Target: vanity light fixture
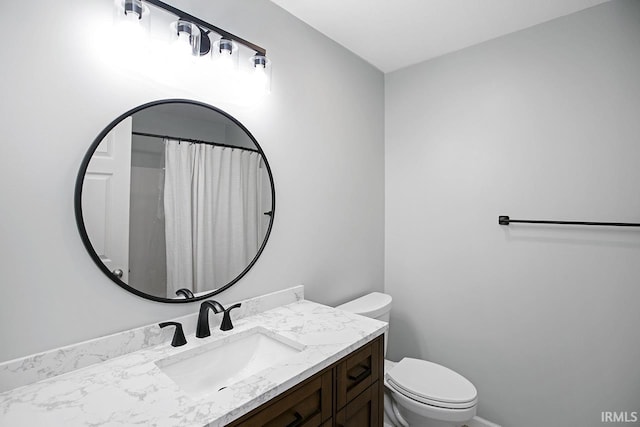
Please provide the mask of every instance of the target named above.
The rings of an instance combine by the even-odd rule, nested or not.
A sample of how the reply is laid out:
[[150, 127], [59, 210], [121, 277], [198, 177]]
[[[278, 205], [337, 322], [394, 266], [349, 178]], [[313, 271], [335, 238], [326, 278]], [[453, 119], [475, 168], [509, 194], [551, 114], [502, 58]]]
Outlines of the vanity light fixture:
[[[266, 58], [266, 49], [237, 36], [159, 0], [114, 0], [116, 7], [117, 18], [118, 22], [125, 22], [131, 26], [146, 27], [148, 32], [149, 11], [148, 4], [177, 17], [170, 25], [171, 49], [176, 56], [189, 57], [204, 57], [210, 54], [214, 66], [219, 74], [224, 77], [237, 72], [239, 60], [239, 47], [243, 46], [254, 53], [250, 60], [249, 75], [252, 80], [251, 85], [261, 92], [270, 93], [271, 67], [271, 61]], [[212, 39], [214, 35], [218, 36], [217, 40], [212, 43]]]
[[239, 51], [237, 43], [230, 39], [223, 37], [215, 42], [214, 41], [211, 55], [218, 72], [224, 77], [236, 72], [238, 68], [239, 58]]
[[124, 14], [129, 17], [133, 19], [141, 19], [143, 14], [143, 8], [141, 0], [124, 0], [123, 7]]
[[115, 20], [118, 27], [118, 31], [123, 43], [135, 43], [136, 39], [140, 39], [149, 33], [150, 23], [150, 15], [149, 8], [143, 4], [142, 0], [114, 0], [115, 8]]
[[255, 90], [262, 94], [268, 94], [271, 90], [271, 62], [264, 54], [257, 53], [250, 58], [250, 64], [252, 68], [251, 74], [252, 84]]
[[178, 59], [182, 57], [186, 59], [195, 56], [200, 56], [201, 42], [201, 31], [196, 25], [184, 20], [178, 20], [170, 23], [171, 45], [172, 52]]

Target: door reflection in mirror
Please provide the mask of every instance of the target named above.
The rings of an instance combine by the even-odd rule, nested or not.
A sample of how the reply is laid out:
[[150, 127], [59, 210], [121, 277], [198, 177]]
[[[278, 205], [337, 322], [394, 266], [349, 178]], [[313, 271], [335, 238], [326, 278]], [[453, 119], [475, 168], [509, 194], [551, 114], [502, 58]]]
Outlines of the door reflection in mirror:
[[130, 217], [129, 212], [130, 198], [132, 143], [132, 120], [130, 116], [123, 120], [108, 133], [97, 147], [90, 161], [85, 174], [82, 204], [87, 232], [90, 236], [95, 250], [101, 261], [116, 277], [125, 282], [129, 281], [129, 239]]

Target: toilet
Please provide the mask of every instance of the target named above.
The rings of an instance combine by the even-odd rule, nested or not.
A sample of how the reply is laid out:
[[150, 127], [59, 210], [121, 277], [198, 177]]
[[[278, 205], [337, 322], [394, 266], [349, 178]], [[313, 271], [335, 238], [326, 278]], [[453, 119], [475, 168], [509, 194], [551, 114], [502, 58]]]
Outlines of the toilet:
[[[399, 363], [386, 360], [384, 364], [385, 374], [384, 378], [385, 392], [384, 400], [385, 426], [402, 427], [463, 427], [475, 416], [477, 405], [477, 391], [473, 384], [461, 375], [443, 366], [428, 361], [411, 358], [403, 358]], [[383, 321], [389, 323], [392, 299], [390, 295], [374, 292], [336, 307], [338, 309]], [[386, 357], [388, 331], [385, 332], [384, 348]]]

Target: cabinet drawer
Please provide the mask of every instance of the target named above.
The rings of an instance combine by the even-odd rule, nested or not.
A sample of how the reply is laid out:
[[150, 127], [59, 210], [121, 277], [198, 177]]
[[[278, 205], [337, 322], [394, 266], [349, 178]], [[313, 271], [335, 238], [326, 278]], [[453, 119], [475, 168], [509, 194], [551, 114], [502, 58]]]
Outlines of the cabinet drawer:
[[382, 425], [382, 418], [381, 403], [378, 396], [379, 382], [376, 382], [360, 394], [337, 413], [335, 418], [336, 422], [336, 427], [358, 427], [369, 426], [373, 427]]
[[320, 376], [313, 377], [288, 391], [280, 397], [275, 398], [273, 402], [252, 412], [233, 422], [228, 426], [256, 427], [260, 426], [271, 427], [319, 427], [332, 417], [332, 372], [328, 371]]
[[379, 379], [379, 375], [383, 370], [384, 357], [382, 353], [384, 348], [382, 335], [370, 343], [357, 350], [337, 365], [336, 370], [337, 381], [336, 394], [337, 409], [340, 409], [369, 387]]

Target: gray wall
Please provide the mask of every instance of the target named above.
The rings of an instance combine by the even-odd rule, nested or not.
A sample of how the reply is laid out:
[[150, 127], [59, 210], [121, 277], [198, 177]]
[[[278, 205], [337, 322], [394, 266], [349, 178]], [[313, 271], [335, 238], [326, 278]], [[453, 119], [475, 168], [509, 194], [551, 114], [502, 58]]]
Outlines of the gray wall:
[[577, 228], [542, 226], [498, 226], [497, 215], [510, 215], [515, 218], [640, 222], [640, 1], [628, 0], [609, 3], [386, 75], [386, 241], [385, 288], [394, 298], [390, 338], [391, 357], [416, 356], [442, 363], [468, 377], [479, 388], [479, 415], [505, 426], [532, 427], [601, 426], [601, 411], [640, 411], [640, 333], [640, 233], [637, 229]]
[[104, 45], [110, 41], [112, 0], [74, 0], [67, 2], [1, 2], [0, 23], [7, 33], [19, 35], [0, 44], [0, 57], [5, 65], [0, 83], [0, 117], [3, 151], [0, 161], [0, 266], [2, 271], [0, 305], [1, 361], [197, 311], [197, 304], [170, 305], [144, 300], [123, 290], [104, 277], [86, 253], [77, 231], [73, 211], [73, 194], [76, 175], [85, 152], [98, 133], [116, 117], [136, 105], [163, 98], [189, 98], [215, 105], [236, 117], [251, 131], [263, 148], [273, 170], [277, 194], [275, 224], [265, 252], [248, 275], [218, 298], [223, 303], [304, 283], [308, 299], [335, 305], [357, 294], [383, 289], [384, 166], [383, 155], [384, 78], [378, 71], [266, 0], [171, 1], [174, 5], [267, 48], [273, 63], [272, 95], [252, 108], [233, 103], [217, 92], [212, 81], [197, 76], [170, 83], [155, 78], [162, 70], [129, 70], [116, 61]]

